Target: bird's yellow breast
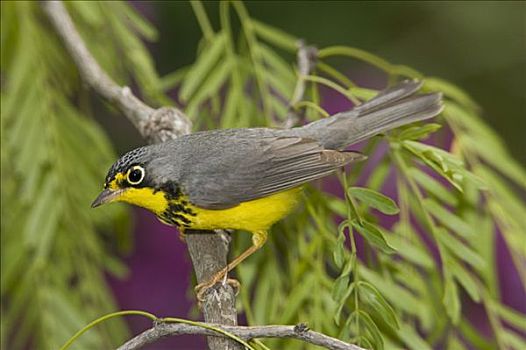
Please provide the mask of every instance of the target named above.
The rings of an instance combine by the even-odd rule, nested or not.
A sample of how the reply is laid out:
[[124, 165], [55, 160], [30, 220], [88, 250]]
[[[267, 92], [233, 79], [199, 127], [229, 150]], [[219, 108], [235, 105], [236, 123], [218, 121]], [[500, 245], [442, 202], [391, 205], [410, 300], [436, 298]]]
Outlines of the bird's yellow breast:
[[212, 210], [195, 207], [196, 216], [192, 224], [191, 228], [196, 229], [239, 229], [253, 232], [267, 230], [275, 223], [290, 213], [296, 204], [301, 191], [300, 187], [285, 191], [251, 201], [243, 202], [236, 206], [231, 208], [219, 210]]
[[184, 194], [176, 198], [171, 198], [161, 191], [148, 188], [132, 188], [123, 193], [119, 200], [143, 207], [153, 212], [165, 223], [191, 229], [211, 230], [216, 229], [238, 229], [252, 232], [266, 230], [275, 223], [290, 213], [297, 203], [302, 188], [298, 187], [261, 198], [241, 203], [235, 207], [215, 210], [201, 208], [192, 204]]

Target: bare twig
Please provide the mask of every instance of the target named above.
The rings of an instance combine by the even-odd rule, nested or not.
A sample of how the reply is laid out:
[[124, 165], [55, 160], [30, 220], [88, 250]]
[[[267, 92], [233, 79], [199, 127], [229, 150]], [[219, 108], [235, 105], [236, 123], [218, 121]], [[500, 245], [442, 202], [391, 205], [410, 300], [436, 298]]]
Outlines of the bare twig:
[[[308, 329], [303, 323], [295, 326], [274, 325], [264, 326], [228, 326], [211, 324], [206, 325], [223, 330], [236, 336], [244, 340], [249, 340], [259, 338], [290, 338], [299, 340], [333, 350], [365, 350], [360, 347], [356, 346]], [[213, 330], [197, 326], [179, 323], [158, 323], [153, 327], [134, 337], [117, 349], [120, 350], [135, 350], [160, 339], [169, 336], [174, 336], [186, 334], [195, 335], [219, 335]]]
[[298, 79], [292, 96], [289, 102], [288, 113], [285, 121], [283, 125], [284, 128], [291, 128], [303, 118], [295, 109], [295, 105], [303, 99], [306, 88], [306, 82], [304, 77], [310, 74], [316, 65], [317, 55], [318, 52], [316, 47], [312, 46], [306, 46], [303, 40], [299, 40], [297, 44], [298, 46], [297, 58], [298, 72]]
[[[91, 54], [76, 29], [66, 9], [61, 1], [46, 1], [42, 3], [43, 8], [78, 68], [84, 82], [101, 96], [119, 108], [130, 121], [149, 142], [163, 142], [191, 132], [191, 123], [183, 112], [173, 107], [163, 107], [155, 110], [134, 96], [129, 87], [122, 87], [118, 85], [105, 73]], [[186, 241], [199, 282], [204, 281], [227, 265], [228, 242], [224, 240], [223, 236], [216, 234], [212, 231], [202, 231], [198, 234], [188, 234]], [[206, 293], [203, 305], [203, 313], [206, 321], [231, 325], [237, 325], [237, 313], [235, 307], [235, 292], [228, 286], [216, 286], [211, 293]], [[211, 337], [208, 344], [211, 349], [240, 349], [240, 345], [230, 339]], [[201, 233], [210, 233], [205, 235]]]
[[181, 110], [171, 107], [165, 107], [154, 109], [145, 104], [134, 95], [129, 87], [122, 87], [118, 85], [104, 72], [95, 59], [90, 53], [76, 29], [67, 11], [61, 1], [47, 1], [42, 4], [44, 9], [75, 63], [85, 83], [91, 87], [101, 96], [118, 107], [146, 139], [151, 142], [160, 142], [191, 132], [191, 123]]

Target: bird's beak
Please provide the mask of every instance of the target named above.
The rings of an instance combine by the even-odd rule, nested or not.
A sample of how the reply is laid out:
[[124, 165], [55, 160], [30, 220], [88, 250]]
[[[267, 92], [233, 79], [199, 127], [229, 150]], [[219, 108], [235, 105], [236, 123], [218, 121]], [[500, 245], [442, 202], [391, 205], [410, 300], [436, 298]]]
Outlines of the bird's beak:
[[93, 202], [91, 205], [92, 209], [93, 208], [97, 207], [103, 204], [111, 202], [117, 199], [124, 191], [124, 189], [113, 190], [111, 189], [104, 189]]

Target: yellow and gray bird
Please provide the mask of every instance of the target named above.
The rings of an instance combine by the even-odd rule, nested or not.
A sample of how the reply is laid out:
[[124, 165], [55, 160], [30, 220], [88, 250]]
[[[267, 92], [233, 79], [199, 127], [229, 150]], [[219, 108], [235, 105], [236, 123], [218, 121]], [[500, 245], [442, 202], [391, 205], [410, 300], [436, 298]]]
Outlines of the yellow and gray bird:
[[108, 202], [121, 201], [143, 207], [151, 211], [165, 224], [177, 226], [181, 229], [211, 230], [220, 229], [244, 230], [252, 233], [252, 246], [231, 262], [208, 282], [198, 286], [201, 293], [219, 281], [238, 264], [261, 247], [266, 241], [269, 228], [293, 209], [298, 200], [302, 185], [310, 181], [324, 177], [347, 164], [365, 159], [361, 153], [345, 150], [348, 146], [403, 125], [432, 118], [442, 111], [441, 93], [419, 94], [422, 83], [417, 81], [404, 81], [379, 93], [375, 98], [355, 108], [303, 126], [290, 129], [252, 128], [217, 130], [198, 132], [165, 142], [135, 149], [122, 156], [110, 169], [105, 180], [104, 189], [93, 203], [92, 208]]

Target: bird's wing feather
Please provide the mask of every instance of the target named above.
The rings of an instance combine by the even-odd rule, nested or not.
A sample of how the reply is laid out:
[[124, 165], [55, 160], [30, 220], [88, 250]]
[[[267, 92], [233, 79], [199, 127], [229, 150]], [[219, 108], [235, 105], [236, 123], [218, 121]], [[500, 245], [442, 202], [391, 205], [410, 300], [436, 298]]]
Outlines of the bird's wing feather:
[[209, 156], [191, 157], [199, 163], [185, 168], [189, 170], [181, 178], [184, 187], [192, 190], [187, 192], [192, 203], [200, 207], [210, 209], [222, 209], [235, 206], [242, 202], [253, 200], [296, 187], [306, 182], [326, 176], [338, 168], [350, 162], [365, 158], [361, 154], [354, 152], [343, 152], [331, 150], [326, 150], [315, 140], [297, 137], [268, 136], [262, 137], [244, 137], [237, 135], [236, 137], [222, 138], [215, 138], [215, 141], [221, 143], [221, 157]]

